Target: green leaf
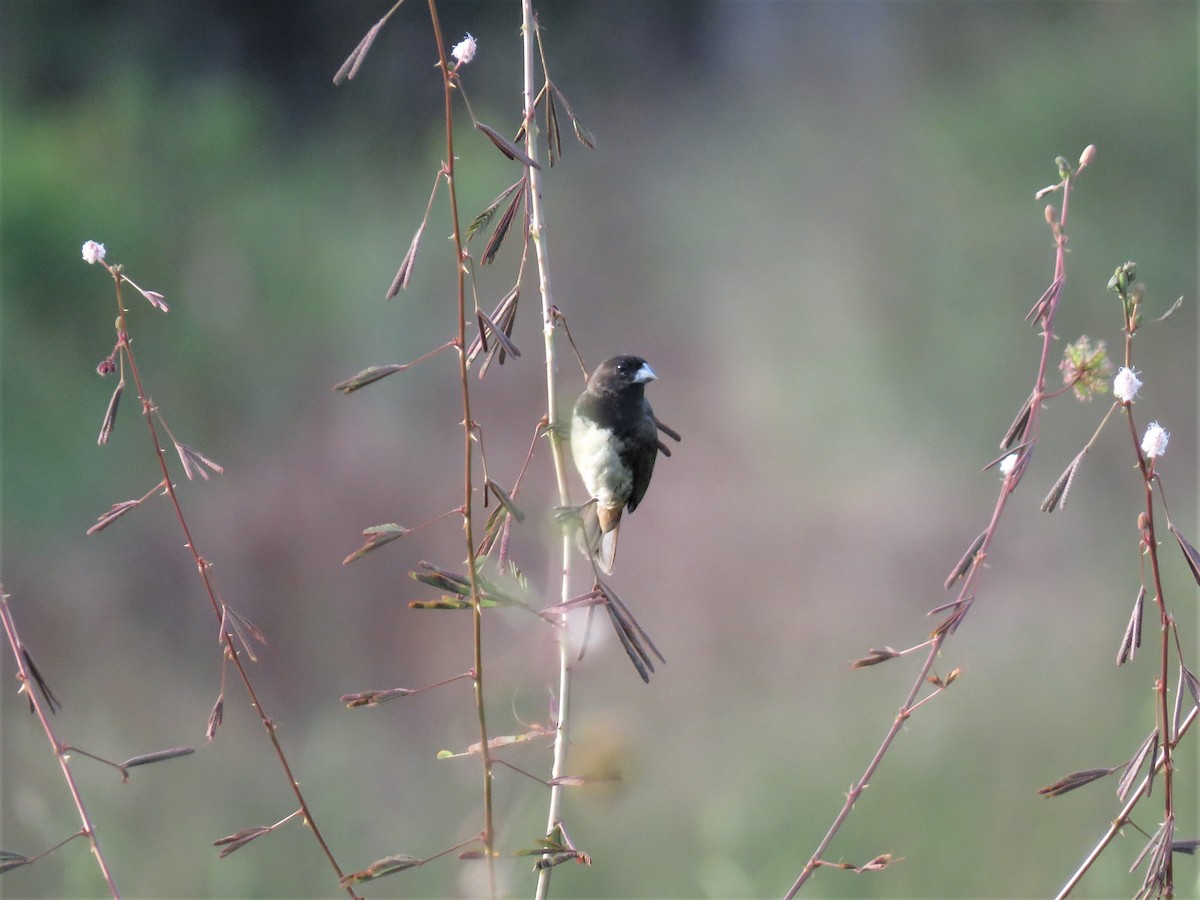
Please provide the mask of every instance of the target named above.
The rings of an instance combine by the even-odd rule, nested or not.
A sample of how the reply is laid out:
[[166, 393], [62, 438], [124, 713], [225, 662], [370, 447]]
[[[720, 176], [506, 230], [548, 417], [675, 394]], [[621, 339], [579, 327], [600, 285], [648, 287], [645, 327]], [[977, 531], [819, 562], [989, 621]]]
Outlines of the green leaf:
[[406, 367], [397, 363], [381, 366], [373, 366], [361, 371], [351, 378], [339, 383], [334, 386], [334, 390], [347, 394], [366, 386], [404, 369]]
[[342, 886], [347, 886], [361, 883], [383, 877], [417, 867], [423, 864], [425, 860], [405, 854], [399, 854], [380, 859], [372, 863], [367, 869], [345, 875], [341, 880]]
[[368, 553], [392, 541], [404, 536], [408, 533], [408, 529], [395, 523], [388, 523], [363, 529], [362, 534], [368, 538], [364, 545], [343, 560], [343, 565], [347, 565], [364, 556]]

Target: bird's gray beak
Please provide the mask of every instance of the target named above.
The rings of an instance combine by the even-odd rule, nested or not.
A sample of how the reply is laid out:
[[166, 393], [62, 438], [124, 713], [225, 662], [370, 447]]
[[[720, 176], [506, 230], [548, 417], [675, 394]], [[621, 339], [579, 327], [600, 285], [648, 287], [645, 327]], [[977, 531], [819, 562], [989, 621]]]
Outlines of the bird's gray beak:
[[632, 379], [634, 383], [644, 384], [656, 379], [656, 375], [648, 363], [643, 363]]

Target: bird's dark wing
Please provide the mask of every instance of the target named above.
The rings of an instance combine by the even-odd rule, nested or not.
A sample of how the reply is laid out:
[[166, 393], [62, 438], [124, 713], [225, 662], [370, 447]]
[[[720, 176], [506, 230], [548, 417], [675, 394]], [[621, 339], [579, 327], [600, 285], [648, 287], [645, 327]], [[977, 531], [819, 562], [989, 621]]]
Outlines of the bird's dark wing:
[[648, 402], [643, 401], [644, 414], [637, 422], [628, 439], [625, 456], [632, 473], [632, 489], [626, 507], [630, 512], [634, 511], [646, 493], [653, 471], [658, 451], [657, 425], [650, 406]]

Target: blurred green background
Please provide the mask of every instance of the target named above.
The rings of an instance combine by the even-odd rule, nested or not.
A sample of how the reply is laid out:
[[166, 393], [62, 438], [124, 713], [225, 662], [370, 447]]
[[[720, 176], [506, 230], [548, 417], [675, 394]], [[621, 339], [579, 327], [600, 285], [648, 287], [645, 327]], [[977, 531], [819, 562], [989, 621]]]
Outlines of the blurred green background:
[[[1136, 422], [1162, 421], [1173, 437], [1160, 469], [1175, 524], [1196, 541], [1197, 6], [1192, 3], [822, 3], [546, 2], [539, 6], [551, 73], [599, 144], [592, 152], [572, 142], [545, 181], [555, 295], [590, 366], [616, 351], [645, 354], [661, 377], [649, 390], [658, 414], [685, 435], [624, 530], [616, 586], [670, 661], [646, 687], [605, 632], [577, 671], [572, 771], [620, 770], [622, 781], [571, 791], [565, 818], [594, 865], [560, 867], [551, 894], [562, 897], [761, 897], [786, 890], [879, 743], [915, 672], [915, 657], [858, 672], [845, 664], [874, 647], [923, 641], [947, 571], [989, 518], [1000, 478], [981, 470], [1031, 385], [1041, 340], [1021, 319], [1051, 278], [1054, 251], [1035, 190], [1056, 180], [1053, 158], [1099, 147], [1071, 202], [1069, 276], [1056, 333], [1105, 339], [1120, 357], [1119, 312], [1104, 284], [1119, 262], [1137, 260], [1153, 317], [1183, 295], [1183, 308], [1136, 339], [1144, 386]], [[185, 743], [198, 754], [136, 771], [130, 782], [77, 756], [75, 767], [119, 886], [127, 897], [336, 896], [330, 872], [309, 835], [291, 826], [219, 861], [212, 840], [287, 815], [293, 802], [239, 686], [229, 683], [226, 722], [211, 745], [202, 736], [221, 677], [216, 625], [167, 503], [157, 499], [92, 538], [83, 532], [112, 503], [142, 495], [158, 477], [134, 396], [128, 392], [110, 445], [95, 444], [113, 382], [94, 373], [114, 343], [112, 281], [78, 257], [84, 240], [101, 240], [137, 283], [167, 295], [169, 316], [129, 295], [134, 346], [152, 397], [177, 437], [224, 464], [225, 475], [179, 486], [194, 536], [228, 602], [268, 634], [254, 677], [326, 835], [347, 870], [392, 853], [431, 854], [480, 829], [478, 761], [434, 759], [477, 739], [467, 683], [367, 711], [346, 711], [341, 693], [438, 681], [469, 666], [469, 616], [409, 610], [408, 600], [433, 596], [406, 576], [421, 558], [456, 566], [462, 536], [447, 522], [343, 568], [364, 527], [389, 520], [412, 526], [460, 503], [460, 413], [450, 355], [345, 398], [329, 388], [367, 365], [409, 360], [450, 337], [453, 281], [444, 206], [434, 214], [411, 289], [393, 302], [382, 299], [422, 213], [441, 158], [440, 91], [426, 5], [406, 3], [383, 30], [355, 82], [335, 89], [330, 77], [387, 4], [370, 2], [2, 2], [3, 583], [30, 649], [66, 706], [54, 721], [62, 739], [114, 759]], [[1052, 801], [1034, 792], [1069, 771], [1127, 760], [1152, 726], [1153, 640], [1122, 670], [1112, 664], [1140, 578], [1136, 522], [1141, 497], [1126, 426], [1115, 418], [1078, 473], [1065, 511], [1046, 517], [1037, 504], [1108, 408], [1063, 397], [1048, 404], [1039, 451], [1003, 522], [973, 611], [938, 663], [965, 676], [911, 720], [828, 855], [857, 864], [886, 851], [905, 858], [881, 874], [817, 873], [809, 896], [1045, 897], [1065, 881], [1117, 811], [1112, 780]], [[14, 692], [5, 648], [1, 846], [32, 854], [78, 827], [47, 742]], [[511, 485], [542, 410], [541, 328], [531, 281], [513, 335], [523, 355], [474, 384], [493, 477]], [[514, 612], [487, 615], [490, 724], [500, 734], [546, 718], [556, 655], [548, 630]], [[463, 77], [478, 117], [510, 134], [519, 116], [519, 4], [494, 1], [440, 5], [448, 41], [472, 31], [480, 52]], [[513, 543], [538, 604], [550, 603], [552, 472], [543, 450], [521, 487], [528, 518]], [[104, 886], [83, 844], [2, 877], [5, 896], [97, 896]], [[457, 146], [463, 214], [470, 218], [519, 174], [461, 116]], [[495, 785], [501, 848], [527, 847], [544, 826], [545, 794], [531, 782], [501, 769]], [[446, 860], [369, 885], [367, 896], [478, 896], [480, 865]], [[1131, 895], [1141, 876], [1125, 873], [1144, 841], [1130, 828], [1084, 881], [1079, 897]], [[1195, 665], [1195, 587], [1173, 546], [1165, 546], [1167, 589]], [[1180, 758], [1178, 835], [1197, 836], [1196, 738]], [[516, 276], [516, 243], [476, 283], [490, 309]], [[528, 859], [499, 864], [505, 893], [532, 893]], [[504, 756], [542, 775], [550, 757], [540, 744]], [[1196, 896], [1196, 861], [1178, 859], [1179, 894]], [[1156, 796], [1136, 820], [1153, 832], [1163, 807]], [[578, 369], [562, 364], [565, 395], [580, 389]]]

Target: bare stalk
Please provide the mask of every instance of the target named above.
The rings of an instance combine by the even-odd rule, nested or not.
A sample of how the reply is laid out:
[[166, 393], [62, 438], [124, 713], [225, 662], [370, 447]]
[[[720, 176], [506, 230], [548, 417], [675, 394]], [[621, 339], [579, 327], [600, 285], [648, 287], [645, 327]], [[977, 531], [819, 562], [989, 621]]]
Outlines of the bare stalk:
[[[556, 321], [548, 257], [545, 212], [542, 197], [542, 173], [539, 167], [530, 166], [525, 170], [529, 181], [530, 233], [534, 246], [542, 308], [546, 376], [547, 428], [561, 506], [568, 506], [570, 501], [563, 447], [563, 425], [559, 416], [557, 373], [554, 338]], [[559, 675], [554, 720], [555, 729], [546, 833], [552, 836], [560, 820], [563, 786], [556, 781], [565, 774], [569, 738], [568, 727], [571, 695], [572, 655], [568, 626], [568, 613], [565, 608], [559, 615], [556, 630], [559, 654]], [[536, 101], [539, 92], [536, 75], [537, 24], [531, 0], [522, 0], [523, 97], [526, 153], [536, 163], [539, 159]], [[565, 530], [561, 538], [561, 561], [560, 602], [565, 604], [570, 598], [571, 539]], [[539, 872], [536, 894], [538, 900], [547, 898], [553, 866], [544, 866]]]

